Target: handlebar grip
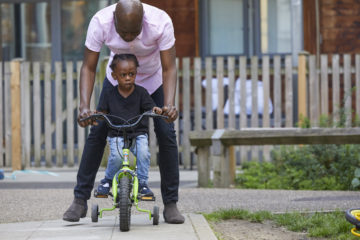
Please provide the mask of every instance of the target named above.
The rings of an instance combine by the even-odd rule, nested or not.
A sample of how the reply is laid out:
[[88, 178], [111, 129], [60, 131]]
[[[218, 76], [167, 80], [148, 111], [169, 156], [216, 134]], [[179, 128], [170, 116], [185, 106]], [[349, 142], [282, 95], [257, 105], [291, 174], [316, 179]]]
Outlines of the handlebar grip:
[[81, 119], [78, 121], [82, 122], [90, 119], [96, 120], [100, 117], [104, 115], [101, 114], [93, 114], [89, 116]]
[[157, 117], [165, 119], [168, 119], [168, 116], [157, 114], [153, 112], [148, 112], [144, 115], [152, 117]]

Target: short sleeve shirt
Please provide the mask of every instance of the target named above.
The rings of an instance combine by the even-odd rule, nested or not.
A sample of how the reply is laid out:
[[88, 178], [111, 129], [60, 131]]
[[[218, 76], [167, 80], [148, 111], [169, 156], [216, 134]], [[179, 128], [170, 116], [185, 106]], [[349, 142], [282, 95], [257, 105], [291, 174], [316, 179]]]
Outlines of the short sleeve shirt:
[[[143, 3], [144, 12], [142, 30], [138, 36], [132, 42], [127, 42], [122, 39], [115, 30], [113, 14], [115, 10], [116, 4], [111, 5], [99, 11], [94, 15], [89, 24], [85, 45], [90, 51], [100, 52], [101, 47], [105, 44], [111, 51], [109, 62], [106, 69], [106, 76], [113, 86], [117, 85], [117, 81], [112, 78], [110, 66], [114, 54], [128, 53], [133, 54], [137, 57], [140, 66], [137, 68], [136, 84], [143, 87], [151, 94], [162, 85], [162, 72], [160, 56], [160, 51], [167, 50], [174, 46], [175, 42], [174, 31], [173, 25], [170, 17], [162, 10], [152, 6]], [[117, 24], [121, 25], [121, 21]]]
[[[116, 86], [109, 90], [107, 94], [102, 94], [99, 100], [99, 103], [97, 109], [99, 111], [106, 112], [109, 114], [117, 116], [131, 123], [135, 122], [138, 118], [135, 118], [144, 112], [150, 110], [156, 105], [148, 93], [143, 87], [135, 85], [135, 89], [128, 97], [124, 98], [119, 92]], [[139, 125], [135, 127], [132, 131], [128, 133], [128, 136], [133, 137], [143, 134], [148, 133], [148, 119], [144, 118]], [[108, 136], [113, 137], [118, 136], [122, 136], [122, 132], [117, 132], [119, 131], [113, 129], [109, 129]], [[110, 117], [110, 120], [115, 124], [125, 124], [126, 122], [119, 120], [120, 119]]]

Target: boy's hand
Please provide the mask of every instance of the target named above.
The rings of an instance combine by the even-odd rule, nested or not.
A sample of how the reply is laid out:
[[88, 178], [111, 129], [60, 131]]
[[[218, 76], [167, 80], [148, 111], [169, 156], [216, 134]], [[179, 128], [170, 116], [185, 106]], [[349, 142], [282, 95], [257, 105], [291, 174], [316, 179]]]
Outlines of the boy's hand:
[[158, 107], [155, 107], [151, 110], [155, 113], [161, 115], [162, 113], [162, 109]]
[[173, 122], [174, 122], [178, 116], [178, 112], [175, 106], [169, 105], [168, 106], [164, 106], [162, 109], [162, 115], [168, 116], [168, 119], [164, 121], [170, 122], [168, 123]]

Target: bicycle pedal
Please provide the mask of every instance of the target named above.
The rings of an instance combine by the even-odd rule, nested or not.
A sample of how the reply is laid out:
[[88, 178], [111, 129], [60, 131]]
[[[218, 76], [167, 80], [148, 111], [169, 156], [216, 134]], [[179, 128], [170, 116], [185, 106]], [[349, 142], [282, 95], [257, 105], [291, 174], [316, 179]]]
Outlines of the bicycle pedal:
[[98, 194], [93, 196], [96, 198], [108, 198], [108, 195], [104, 195]]
[[156, 200], [155, 196], [139, 196], [138, 199], [142, 201], [155, 201]]
[[110, 192], [107, 194], [102, 194], [98, 193], [98, 192], [95, 188], [94, 193], [95, 194], [93, 194], [95, 198], [108, 198], [108, 196], [114, 197], [112, 196], [114, 195]]

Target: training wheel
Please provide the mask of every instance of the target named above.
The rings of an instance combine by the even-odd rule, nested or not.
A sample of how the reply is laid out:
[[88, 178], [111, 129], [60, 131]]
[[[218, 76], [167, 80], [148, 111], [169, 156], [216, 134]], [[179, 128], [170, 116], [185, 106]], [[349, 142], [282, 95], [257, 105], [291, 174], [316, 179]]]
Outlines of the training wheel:
[[154, 206], [152, 215], [153, 219], [153, 225], [158, 225], [159, 223], [159, 208], [158, 206]]
[[93, 222], [98, 222], [98, 214], [99, 216], [98, 208], [98, 204], [94, 204], [96, 205], [92, 205], [91, 217], [92, 221]]

